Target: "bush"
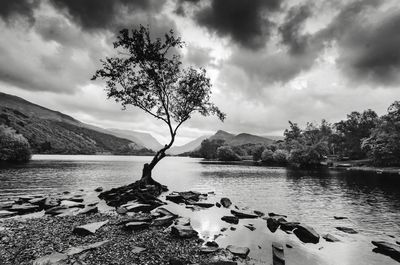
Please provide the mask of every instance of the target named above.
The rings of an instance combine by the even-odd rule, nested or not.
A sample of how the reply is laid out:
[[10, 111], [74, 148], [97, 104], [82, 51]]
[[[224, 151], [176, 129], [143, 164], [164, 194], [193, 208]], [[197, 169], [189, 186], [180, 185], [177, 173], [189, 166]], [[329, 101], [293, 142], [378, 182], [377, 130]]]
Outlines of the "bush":
[[267, 149], [266, 149], [262, 152], [261, 157], [262, 162], [272, 162], [273, 160], [273, 152], [271, 150]]
[[264, 146], [259, 146], [255, 148], [253, 152], [253, 159], [254, 161], [258, 161], [262, 159], [261, 158], [263, 152], [265, 148]]
[[231, 147], [227, 146], [222, 146], [217, 149], [217, 158], [222, 161], [239, 161], [240, 159], [240, 157], [233, 151]]
[[26, 162], [30, 160], [31, 156], [30, 145], [26, 138], [20, 134], [17, 134], [14, 129], [11, 128], [4, 125], [0, 125], [0, 161], [11, 162]]
[[286, 164], [288, 159], [289, 154], [288, 153], [286, 150], [278, 149], [273, 153], [273, 161], [280, 164]]

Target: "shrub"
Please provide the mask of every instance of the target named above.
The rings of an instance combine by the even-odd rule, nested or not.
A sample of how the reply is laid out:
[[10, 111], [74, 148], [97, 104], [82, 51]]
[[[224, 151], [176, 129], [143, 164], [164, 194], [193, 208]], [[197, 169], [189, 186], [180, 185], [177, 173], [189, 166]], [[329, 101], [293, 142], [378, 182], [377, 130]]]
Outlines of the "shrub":
[[272, 162], [273, 160], [273, 151], [269, 150], [270, 149], [266, 149], [262, 152], [261, 156], [261, 160], [264, 162]]
[[20, 134], [17, 134], [14, 129], [11, 128], [4, 125], [0, 125], [0, 161], [13, 162], [25, 162], [30, 160], [31, 156], [30, 145], [26, 138]]
[[286, 164], [288, 159], [289, 154], [288, 153], [286, 150], [278, 149], [273, 153], [273, 161], [280, 164]]
[[217, 158], [222, 161], [236, 161], [240, 160], [240, 157], [234, 152], [230, 146], [222, 146], [217, 149]]

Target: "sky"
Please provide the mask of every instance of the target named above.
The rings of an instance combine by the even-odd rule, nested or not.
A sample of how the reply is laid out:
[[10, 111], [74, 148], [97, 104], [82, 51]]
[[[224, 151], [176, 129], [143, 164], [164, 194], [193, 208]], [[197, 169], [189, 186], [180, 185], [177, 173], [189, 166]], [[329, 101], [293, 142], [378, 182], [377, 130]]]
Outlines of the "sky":
[[0, 0], [0, 91], [22, 97], [29, 101], [67, 114], [81, 121], [106, 128], [117, 128], [149, 132], [164, 144], [168, 139], [168, 130], [163, 124], [138, 109], [129, 108], [123, 111], [118, 103], [107, 99], [104, 83], [90, 80], [96, 70], [100, 68], [100, 59], [114, 55], [113, 43], [118, 32], [124, 28], [136, 28], [141, 24], [149, 26], [153, 36], [161, 36], [171, 29], [186, 42], [186, 46], [180, 52], [184, 66], [205, 67], [212, 83], [212, 101], [228, 116], [223, 124], [215, 117], [194, 116], [180, 128], [176, 142], [178, 146], [205, 134], [211, 134], [220, 129], [235, 133], [245, 132], [261, 135], [282, 135], [290, 120], [303, 126], [308, 122], [319, 122], [322, 118], [334, 123], [343, 119], [351, 112], [372, 109], [382, 116], [391, 103], [400, 99], [400, 6], [396, 0], [337, 0], [315, 1], [293, 0], [71, 0]]

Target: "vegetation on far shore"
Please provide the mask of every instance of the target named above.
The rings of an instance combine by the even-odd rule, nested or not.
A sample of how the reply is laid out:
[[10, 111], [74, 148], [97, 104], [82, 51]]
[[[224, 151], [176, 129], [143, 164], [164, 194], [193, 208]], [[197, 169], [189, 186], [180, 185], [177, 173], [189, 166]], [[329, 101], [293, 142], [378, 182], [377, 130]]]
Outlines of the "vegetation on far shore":
[[25, 162], [30, 160], [31, 156], [30, 145], [26, 138], [20, 134], [17, 134], [15, 130], [9, 127], [0, 124], [0, 162]]

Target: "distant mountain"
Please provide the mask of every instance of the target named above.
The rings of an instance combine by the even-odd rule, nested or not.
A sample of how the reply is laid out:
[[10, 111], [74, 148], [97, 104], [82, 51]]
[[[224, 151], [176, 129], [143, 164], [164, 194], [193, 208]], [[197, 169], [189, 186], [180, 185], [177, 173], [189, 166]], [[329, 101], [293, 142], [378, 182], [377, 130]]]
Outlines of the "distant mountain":
[[206, 139], [211, 136], [201, 136], [201, 137], [194, 139], [196, 140], [191, 141], [184, 145], [180, 146], [174, 146], [170, 148], [167, 152], [169, 154], [176, 155], [184, 153], [193, 151], [200, 147], [202, 141]]
[[226, 145], [234, 146], [238, 146], [246, 144], [260, 144], [269, 145], [274, 143], [275, 141], [271, 139], [264, 137], [259, 136], [246, 133], [242, 133], [237, 135], [221, 130], [218, 130], [214, 135], [210, 136], [203, 136], [196, 139], [182, 146], [174, 147], [171, 148], [170, 153], [171, 154], [175, 155], [190, 152], [199, 149], [203, 140], [207, 139], [211, 140], [215, 140], [219, 139], [224, 140]]
[[261, 135], [262, 137], [267, 138], [268, 138], [275, 141], [284, 140], [285, 137], [284, 136], [268, 135]]
[[146, 148], [154, 150], [152, 151], [157, 151], [163, 147], [163, 145], [156, 140], [151, 134], [128, 130], [114, 129], [108, 129], [107, 131], [116, 136], [128, 139], [136, 143], [145, 147]]
[[131, 140], [112, 135], [104, 131], [104, 129], [83, 123], [67, 115], [60, 112], [51, 110], [30, 102], [18, 97], [0, 92], [0, 124], [4, 124], [15, 129], [19, 133], [28, 139], [34, 153], [84, 154], [106, 153], [121, 154], [152, 154], [150, 150], [143, 149], [143, 147]]

